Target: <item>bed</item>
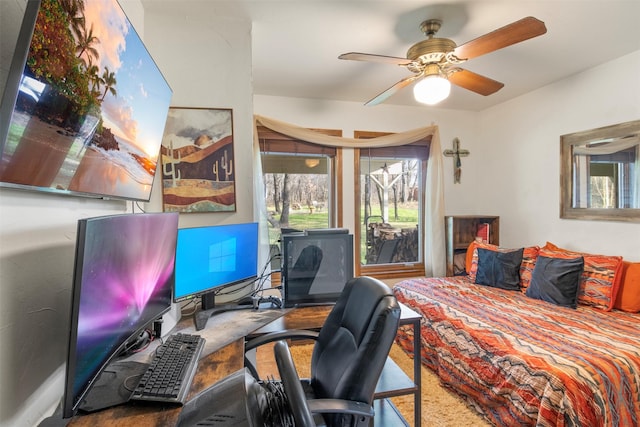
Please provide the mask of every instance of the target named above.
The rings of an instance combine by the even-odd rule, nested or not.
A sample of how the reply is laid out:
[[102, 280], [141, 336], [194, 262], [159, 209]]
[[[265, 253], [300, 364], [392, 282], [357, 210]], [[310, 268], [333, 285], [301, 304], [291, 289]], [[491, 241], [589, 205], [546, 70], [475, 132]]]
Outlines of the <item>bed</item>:
[[[582, 302], [577, 297], [573, 306], [560, 305], [526, 294], [537, 260], [525, 257], [519, 267], [520, 290], [515, 290], [475, 283], [478, 274], [466, 276], [406, 279], [393, 287], [399, 301], [411, 307], [422, 315], [421, 334], [423, 364], [438, 375], [442, 384], [457, 393], [490, 422], [497, 426], [638, 426], [640, 422], [640, 314], [614, 309], [611, 301], [605, 307], [583, 302], [599, 296], [584, 289], [584, 272], [594, 268], [585, 255], [583, 270], [578, 280], [584, 297]], [[398, 341], [409, 353], [412, 343], [411, 328], [399, 332]], [[599, 258], [597, 287], [606, 288], [602, 263]], [[619, 271], [612, 273], [610, 284], [615, 283]]]

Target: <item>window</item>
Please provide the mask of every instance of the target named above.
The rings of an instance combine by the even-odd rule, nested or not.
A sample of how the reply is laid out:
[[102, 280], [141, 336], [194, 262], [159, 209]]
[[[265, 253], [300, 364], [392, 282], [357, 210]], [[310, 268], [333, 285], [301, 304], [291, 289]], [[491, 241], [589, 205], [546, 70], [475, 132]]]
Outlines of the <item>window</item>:
[[[425, 139], [403, 146], [359, 149], [355, 154], [356, 168], [356, 225], [356, 257], [360, 262], [356, 264], [357, 274], [373, 275], [380, 278], [424, 275], [423, 233], [421, 205], [424, 194], [426, 170], [430, 139]], [[384, 133], [355, 131], [355, 138], [366, 139], [385, 135]]]
[[[336, 191], [337, 172], [341, 157], [341, 149], [304, 142], [276, 132], [262, 126], [258, 126], [258, 136], [260, 145], [265, 195], [269, 224], [269, 236], [272, 252], [279, 253], [279, 242], [283, 229], [303, 230], [313, 228], [325, 228], [339, 226], [341, 217], [336, 211], [336, 203], [341, 193]], [[315, 130], [326, 135], [342, 136], [341, 130]], [[279, 264], [272, 261], [272, 270], [279, 270]]]
[[[638, 145], [609, 154], [591, 155], [575, 155], [576, 171], [582, 162], [587, 165], [587, 172], [589, 180], [585, 189], [585, 196], [577, 203], [580, 208], [580, 202], [591, 208], [632, 208], [639, 205], [634, 196], [638, 193], [636, 186], [638, 181], [637, 159], [640, 158]], [[581, 162], [580, 157], [586, 159]]]

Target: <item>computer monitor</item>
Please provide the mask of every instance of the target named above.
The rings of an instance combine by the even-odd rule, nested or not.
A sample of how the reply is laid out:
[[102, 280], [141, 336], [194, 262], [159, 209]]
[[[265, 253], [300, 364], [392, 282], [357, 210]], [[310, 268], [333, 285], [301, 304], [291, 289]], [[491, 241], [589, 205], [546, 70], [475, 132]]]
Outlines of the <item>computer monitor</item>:
[[[126, 395], [115, 402], [108, 398], [89, 399], [90, 393], [107, 367], [110, 373], [99, 381], [108, 383], [95, 388], [103, 392], [105, 388], [117, 395], [122, 386], [115, 375], [113, 383], [109, 383], [114, 364], [108, 365], [121, 352], [126, 343], [136, 338], [171, 307], [174, 278], [175, 255], [178, 221], [178, 213], [147, 213], [105, 216], [78, 220], [77, 230], [70, 327], [63, 406], [63, 418], [73, 417], [79, 407], [96, 409], [128, 401]], [[86, 405], [87, 400], [98, 402], [97, 406], [93, 403]]]
[[174, 300], [177, 302], [196, 297], [202, 297], [202, 306], [204, 310], [215, 308], [215, 296], [221, 289], [229, 286], [251, 281], [257, 279], [258, 265], [258, 223], [241, 223], [236, 224], [220, 225], [179, 229], [178, 234], [176, 256], [176, 277], [174, 293]]
[[327, 304], [335, 302], [341, 293], [347, 281], [354, 277], [353, 236], [345, 229], [320, 229], [318, 230], [308, 230], [304, 233], [283, 234], [282, 241], [283, 264], [282, 268], [283, 282], [283, 298], [285, 307], [290, 307], [321, 304]]

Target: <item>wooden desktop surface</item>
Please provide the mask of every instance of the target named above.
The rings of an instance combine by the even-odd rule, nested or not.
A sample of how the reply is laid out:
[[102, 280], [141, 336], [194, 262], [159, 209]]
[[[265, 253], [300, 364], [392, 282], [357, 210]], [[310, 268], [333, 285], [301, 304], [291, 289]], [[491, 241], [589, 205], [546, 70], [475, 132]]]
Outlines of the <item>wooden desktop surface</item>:
[[[247, 338], [250, 338], [272, 332], [277, 332], [289, 329], [302, 329], [319, 330], [325, 322], [327, 316], [333, 308], [333, 304], [316, 306], [301, 307], [287, 310], [284, 314], [271, 322], [247, 335]], [[400, 324], [408, 324], [412, 322], [420, 320], [420, 315], [403, 304], [400, 304], [401, 311]]]
[[285, 330], [296, 329], [319, 330], [325, 322], [326, 318], [332, 309], [334, 305], [323, 305], [319, 306], [313, 306], [290, 309], [286, 310], [284, 314], [266, 325], [248, 334], [247, 338], [250, 338], [272, 332], [277, 332]]
[[[170, 333], [200, 334], [206, 341], [187, 400], [229, 375], [244, 367], [244, 348], [245, 338], [248, 334], [285, 314], [289, 310], [273, 309], [264, 309], [256, 310], [248, 309], [218, 314], [210, 318], [205, 329], [196, 332], [192, 316], [184, 317]], [[152, 426], [156, 427], [175, 426], [181, 411], [181, 406], [158, 403], [132, 402], [88, 414], [79, 413], [66, 425], [94, 427], [106, 425], [113, 426], [133, 426], [137, 427]], [[145, 351], [135, 354], [126, 360], [148, 362], [159, 343], [153, 342]]]
[[[333, 305], [298, 308], [232, 312], [211, 318], [204, 330], [196, 332], [193, 327], [192, 317], [182, 319], [172, 332], [196, 333], [205, 337], [207, 344], [199, 361], [198, 366], [188, 397], [189, 400], [202, 391], [236, 371], [244, 367], [244, 347], [245, 339], [269, 333], [290, 329], [320, 329]], [[114, 426], [156, 427], [175, 426], [181, 411], [181, 406], [156, 403], [131, 402], [89, 414], [80, 414], [70, 420], [69, 426], [80, 426], [93, 427], [105, 425]], [[402, 306], [402, 323], [414, 320], [415, 314]], [[145, 354], [137, 355], [138, 359], [150, 356], [152, 349]], [[230, 342], [220, 341], [222, 335]], [[216, 340], [216, 344], [209, 343]]]
[[[224, 313], [210, 318], [205, 329], [198, 331], [194, 329], [192, 317], [183, 318], [171, 333], [179, 332], [202, 335], [207, 341], [199, 362], [187, 400], [231, 374], [244, 367], [244, 349], [245, 337], [260, 335], [268, 332], [286, 329], [319, 329], [333, 306], [315, 306], [295, 309], [246, 310]], [[105, 425], [114, 426], [156, 427], [175, 426], [180, 415], [181, 407], [169, 404], [138, 402], [132, 402], [88, 414], [80, 413], [70, 420], [67, 426], [80, 427], [93, 427]], [[132, 357], [136, 361], [147, 361], [158, 344], [154, 343], [149, 349]]]
[[[93, 427], [102, 426], [130, 426], [141, 427], [176, 426], [181, 410], [179, 406], [154, 403], [129, 402], [129, 403], [89, 414], [84, 414], [74, 417], [68, 425]], [[203, 390], [232, 373], [243, 367], [244, 338], [237, 340], [221, 349], [202, 357], [199, 361], [198, 368], [193, 381], [188, 398], [190, 399]]]

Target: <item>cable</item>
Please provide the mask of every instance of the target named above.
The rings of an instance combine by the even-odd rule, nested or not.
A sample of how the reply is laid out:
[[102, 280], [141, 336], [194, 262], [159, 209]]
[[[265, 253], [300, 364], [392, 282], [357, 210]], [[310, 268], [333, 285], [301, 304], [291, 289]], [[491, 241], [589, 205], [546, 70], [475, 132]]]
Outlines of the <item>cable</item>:
[[142, 207], [141, 206], [139, 202], [137, 201], [136, 200], [135, 204], [139, 210], [143, 213], [146, 213], [145, 209]]
[[[126, 390], [131, 392], [135, 391], [140, 380], [144, 374], [145, 373], [141, 374], [138, 374], [129, 376], [122, 382], [123, 386]], [[128, 383], [132, 378], [136, 378], [135, 384], [132, 388]]]
[[[195, 298], [192, 298], [180, 306], [180, 312], [182, 316], [190, 316], [194, 314], [198, 309], [199, 303], [199, 299]], [[188, 307], [192, 305], [193, 305], [193, 308], [189, 311], [184, 312], [186, 308], [190, 308]]]
[[266, 407], [263, 412], [263, 417], [266, 425], [284, 427], [295, 426], [295, 421], [289, 408], [288, 399], [285, 393], [283, 385], [281, 381], [274, 380], [272, 376], [261, 383], [266, 392], [265, 394], [266, 402]]
[[154, 339], [153, 330], [145, 329], [142, 333], [133, 340], [127, 341], [124, 346], [122, 350], [118, 353], [117, 357], [129, 356], [130, 355], [141, 351], [147, 348]]
[[266, 280], [266, 279], [270, 277], [271, 273], [265, 274], [267, 268], [270, 264], [273, 259], [274, 259], [281, 254], [274, 254], [265, 264], [259, 276], [253, 280], [245, 283], [243, 286], [230, 290], [225, 291], [221, 290], [214, 295], [219, 296], [232, 295], [238, 293], [243, 290], [257, 282], [258, 284], [257, 289], [251, 292], [250, 296], [254, 296], [263, 291], [262, 286]]

